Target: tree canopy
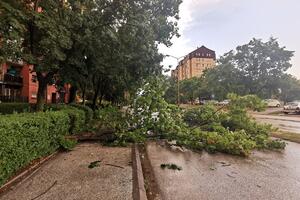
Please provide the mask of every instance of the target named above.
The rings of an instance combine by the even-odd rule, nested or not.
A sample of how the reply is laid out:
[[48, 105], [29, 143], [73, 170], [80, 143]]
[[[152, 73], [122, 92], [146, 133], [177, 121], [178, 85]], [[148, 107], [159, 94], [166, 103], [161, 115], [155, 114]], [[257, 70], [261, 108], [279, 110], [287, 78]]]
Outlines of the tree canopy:
[[178, 13], [181, 0], [159, 0], [155, 1], [149, 0], [126, 0], [122, 1], [112, 0], [71, 0], [67, 1], [57, 0], [28, 0], [24, 1], [14, 0], [5, 0], [0, 2], [1, 26], [0, 32], [2, 41], [0, 55], [2, 61], [9, 59], [21, 59], [33, 65], [39, 81], [38, 104], [43, 105], [46, 86], [57, 79], [64, 80], [61, 82], [69, 82], [83, 93], [89, 88], [93, 88], [94, 105], [98, 97], [116, 101], [123, 97], [124, 91], [129, 91], [137, 86], [145, 77], [155, 74], [161, 74], [162, 68], [159, 64], [163, 57], [158, 52], [158, 44], [171, 45], [170, 39], [178, 34], [177, 22], [179, 18]]
[[273, 94], [278, 92], [278, 84], [275, 84], [277, 80], [284, 76], [287, 70], [292, 66], [290, 62], [293, 55], [293, 51], [288, 51], [285, 47], [281, 47], [276, 39], [272, 38], [265, 42], [259, 39], [254, 38], [247, 44], [238, 46], [235, 51], [231, 51], [223, 56], [218, 61], [218, 66], [210, 71], [207, 75], [212, 81], [216, 81], [217, 85], [217, 91], [219, 92], [223, 90], [223, 94], [219, 96], [225, 96], [229, 92], [234, 92], [242, 95], [249, 94], [256, 94], [263, 98], [270, 96]]

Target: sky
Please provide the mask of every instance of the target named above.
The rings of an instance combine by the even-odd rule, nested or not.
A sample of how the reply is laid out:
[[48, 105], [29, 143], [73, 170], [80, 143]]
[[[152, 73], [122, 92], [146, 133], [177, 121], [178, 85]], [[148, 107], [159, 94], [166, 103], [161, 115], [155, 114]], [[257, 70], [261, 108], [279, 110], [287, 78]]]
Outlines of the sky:
[[[240, 45], [246, 44], [253, 38], [257, 38], [266, 41], [271, 37], [277, 38], [281, 46], [285, 46], [287, 50], [295, 51], [292, 61], [293, 66], [288, 72], [300, 79], [300, 0], [183, 0], [180, 9], [179, 32], [181, 37], [172, 39], [173, 46], [169, 47], [161, 45], [159, 47], [160, 52], [166, 55], [171, 55], [176, 57], [180, 57], [186, 55], [197, 48], [203, 45], [215, 51], [218, 57]], [[172, 65], [172, 69], [176, 68], [177, 59], [170, 58], [166, 58], [163, 63], [165, 67]]]

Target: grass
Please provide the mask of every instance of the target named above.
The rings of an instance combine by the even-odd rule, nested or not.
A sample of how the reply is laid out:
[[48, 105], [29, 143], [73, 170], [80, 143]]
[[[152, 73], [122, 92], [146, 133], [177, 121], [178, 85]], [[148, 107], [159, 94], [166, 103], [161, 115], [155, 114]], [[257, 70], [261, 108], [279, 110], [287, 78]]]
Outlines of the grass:
[[272, 136], [275, 137], [286, 140], [293, 142], [300, 143], [300, 134], [293, 133], [287, 132], [280, 131], [272, 133]]

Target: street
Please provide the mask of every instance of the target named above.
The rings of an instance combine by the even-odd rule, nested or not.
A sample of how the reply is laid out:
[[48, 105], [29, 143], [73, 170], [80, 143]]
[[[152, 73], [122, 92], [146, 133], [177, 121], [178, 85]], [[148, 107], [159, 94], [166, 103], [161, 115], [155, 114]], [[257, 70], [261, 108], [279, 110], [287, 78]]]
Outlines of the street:
[[[205, 152], [197, 153], [186, 150], [182, 151], [164, 144], [152, 142], [148, 144], [146, 148], [149, 160], [152, 166], [158, 187], [161, 192], [161, 199], [170, 200], [181, 200], [185, 199], [194, 200], [203, 199], [226, 200], [241, 199], [245, 200], [249, 199], [270, 199], [283, 200], [285, 199], [296, 200], [300, 199], [299, 186], [300, 188], [300, 170], [299, 166], [300, 162], [300, 144], [289, 142], [286, 149], [282, 152], [260, 151], [254, 151], [249, 158], [243, 158], [220, 153], [214, 154], [209, 154]], [[180, 171], [176, 170], [162, 169], [160, 165], [166, 163], [175, 164], [183, 168]]]
[[274, 112], [274, 109], [268, 109], [267, 111], [260, 113], [251, 113], [252, 116], [260, 123], [266, 123], [271, 124], [275, 127], [279, 129], [281, 131], [295, 133], [300, 134], [300, 115], [292, 115], [294, 114], [286, 115], [282, 114], [278, 115], [268, 115], [272, 112]]

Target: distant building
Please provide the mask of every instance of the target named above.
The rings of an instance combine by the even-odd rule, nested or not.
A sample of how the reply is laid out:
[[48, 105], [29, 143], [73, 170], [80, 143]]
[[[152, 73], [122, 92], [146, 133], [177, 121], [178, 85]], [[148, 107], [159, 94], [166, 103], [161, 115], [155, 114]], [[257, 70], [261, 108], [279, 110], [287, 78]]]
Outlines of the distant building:
[[[36, 103], [37, 99], [38, 83], [36, 73], [32, 71], [34, 66], [26, 64], [22, 62], [17, 63], [11, 62], [7, 62], [0, 65], [0, 102], [21, 102]], [[61, 88], [54, 84], [48, 85], [46, 90], [45, 97], [46, 103], [57, 103], [68, 102], [70, 85], [66, 84]]]
[[201, 47], [190, 53], [181, 61], [175, 70], [172, 70], [171, 75], [172, 77], [177, 79], [177, 75], [179, 80], [183, 80], [188, 79], [195, 77], [199, 77], [204, 73], [202, 72], [206, 69], [212, 68], [216, 66], [216, 56], [215, 51], [209, 49], [204, 46], [201, 46]]

